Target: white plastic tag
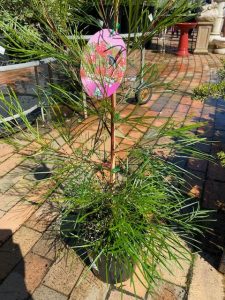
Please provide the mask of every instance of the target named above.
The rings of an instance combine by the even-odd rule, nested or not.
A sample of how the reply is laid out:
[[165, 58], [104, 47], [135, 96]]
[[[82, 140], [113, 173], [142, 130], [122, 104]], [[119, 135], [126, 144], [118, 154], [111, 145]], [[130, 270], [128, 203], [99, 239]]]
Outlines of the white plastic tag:
[[101, 28], [103, 28], [104, 22], [102, 20], [98, 19], [98, 22]]
[[0, 54], [4, 55], [5, 53], [5, 47], [4, 49], [1, 45], [0, 48]]
[[153, 16], [151, 12], [148, 17], [151, 23], [153, 20]]

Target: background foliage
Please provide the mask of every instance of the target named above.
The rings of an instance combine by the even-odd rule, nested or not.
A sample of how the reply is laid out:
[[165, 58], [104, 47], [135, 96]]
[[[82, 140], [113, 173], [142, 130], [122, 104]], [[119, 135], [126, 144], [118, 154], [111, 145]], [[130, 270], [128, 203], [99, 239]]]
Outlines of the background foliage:
[[225, 60], [221, 58], [222, 66], [217, 72], [217, 82], [213, 82], [205, 83], [194, 89], [193, 94], [193, 98], [199, 100], [203, 100], [201, 101], [207, 100], [210, 96], [211, 98], [220, 99], [218, 98], [224, 99], [225, 97]]

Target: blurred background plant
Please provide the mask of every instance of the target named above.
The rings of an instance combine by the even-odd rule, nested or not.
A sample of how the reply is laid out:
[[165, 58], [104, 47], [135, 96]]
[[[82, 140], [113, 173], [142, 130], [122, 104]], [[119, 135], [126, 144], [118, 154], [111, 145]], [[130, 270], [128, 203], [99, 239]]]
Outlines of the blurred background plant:
[[225, 153], [222, 151], [218, 153], [218, 156], [221, 161], [222, 166], [225, 167]]
[[225, 98], [225, 60], [221, 58], [222, 66], [216, 73], [217, 78], [217, 82], [213, 82], [205, 83], [201, 85], [193, 90], [193, 99], [195, 99], [203, 101], [208, 99], [209, 98], [214, 98], [215, 100], [220, 98], [223, 99]]
[[[201, 1], [184, 1], [186, 0], [172, 1], [167, 0], [161, 1], [152, 0], [144, 1], [140, 0], [136, 1], [129, 0], [119, 1], [118, 14], [118, 24], [114, 24], [114, 19], [115, 15], [112, 1], [100, 1], [96, 0], [86, 1], [78, 0], [80, 1], [68, 0], [60, 1], [54, 0], [42, 1], [33, 0], [26, 3], [23, 1], [18, 1], [17, 5], [22, 5], [31, 12], [32, 20], [28, 21], [15, 17], [16, 14], [20, 15], [19, 11], [23, 11], [23, 8], [19, 7], [15, 9], [15, 13], [9, 14], [10, 10], [10, 4], [4, 5], [1, 10], [0, 27], [3, 37], [0, 42], [0, 45], [6, 49], [6, 54], [12, 62], [26, 62], [32, 60], [37, 60], [51, 57], [56, 59], [57, 63], [51, 65], [54, 74], [61, 74], [57, 84], [61, 86], [67, 85], [67, 90], [70, 90], [76, 97], [80, 99], [80, 105], [86, 105], [82, 100], [83, 96], [80, 80], [79, 69], [83, 47], [84, 47], [87, 41], [83, 39], [83, 34], [92, 34], [103, 27], [110, 27], [123, 32], [127, 33], [126, 41], [128, 52], [128, 65], [137, 64], [137, 57], [135, 53], [156, 35], [166, 28], [168, 28], [181, 21], [184, 21], [194, 16], [194, 11], [201, 6]], [[157, 64], [142, 64], [137, 72], [139, 74], [139, 81], [143, 78], [147, 85], [157, 81]], [[130, 84], [129, 88], [134, 90], [134, 85]], [[127, 98], [131, 94], [128, 90], [126, 94]], [[3, 17], [7, 14], [7, 20]]]

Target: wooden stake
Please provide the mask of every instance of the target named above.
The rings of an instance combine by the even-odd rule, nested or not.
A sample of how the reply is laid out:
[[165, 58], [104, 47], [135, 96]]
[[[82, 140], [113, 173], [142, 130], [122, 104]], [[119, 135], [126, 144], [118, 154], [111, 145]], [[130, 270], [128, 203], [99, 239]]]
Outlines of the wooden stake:
[[112, 185], [115, 181], [115, 173], [112, 171], [115, 169], [116, 163], [115, 150], [116, 146], [115, 139], [115, 124], [114, 120], [116, 104], [116, 93], [111, 96], [111, 163], [110, 182]]
[[[115, 124], [114, 119], [116, 107], [116, 93], [114, 93], [111, 97], [111, 160], [110, 179], [110, 183], [113, 185], [115, 181], [116, 175], [113, 171], [115, 169], [116, 165], [116, 161], [115, 150], [116, 146], [115, 139]], [[117, 32], [117, 28], [119, 13], [119, 0], [114, 0], [114, 28], [115, 32]]]
[[117, 28], [119, 17], [119, 2], [121, 1], [117, 0], [114, 0], [114, 29], [117, 33], [118, 28]]
[[87, 100], [86, 95], [83, 91], [82, 95], [83, 107], [84, 120], [85, 118], [86, 120], [88, 116], [87, 109]]

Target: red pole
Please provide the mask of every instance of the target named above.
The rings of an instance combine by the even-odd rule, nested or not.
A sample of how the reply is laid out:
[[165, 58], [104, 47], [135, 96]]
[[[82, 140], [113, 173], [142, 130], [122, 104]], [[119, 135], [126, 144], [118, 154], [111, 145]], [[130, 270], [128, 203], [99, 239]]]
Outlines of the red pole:
[[110, 182], [112, 185], [115, 181], [115, 172], [112, 171], [115, 169], [116, 162], [115, 151], [116, 144], [115, 141], [115, 125], [114, 120], [116, 104], [116, 93], [111, 96], [111, 161], [110, 178]]
[[[115, 181], [116, 175], [113, 171], [115, 169], [116, 163], [115, 150], [116, 146], [115, 137], [115, 124], [114, 120], [116, 107], [116, 93], [114, 93], [111, 97], [111, 160], [110, 179], [110, 183], [113, 185]], [[115, 0], [114, 5], [114, 29], [117, 33], [118, 18], [119, 12], [119, 0]]]

